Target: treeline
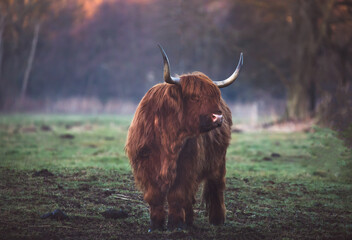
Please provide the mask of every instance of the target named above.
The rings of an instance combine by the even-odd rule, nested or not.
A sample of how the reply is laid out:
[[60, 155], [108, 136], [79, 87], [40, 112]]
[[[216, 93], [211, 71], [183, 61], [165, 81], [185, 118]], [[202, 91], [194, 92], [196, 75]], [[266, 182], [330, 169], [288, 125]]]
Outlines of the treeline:
[[342, 118], [349, 112], [347, 107], [351, 106], [352, 56], [352, 2], [348, 0], [293, 0], [283, 1], [269, 0], [265, 1], [257, 0], [182, 0], [168, 1], [158, 0], [140, 1], [106, 0], [96, 6], [92, 14], [88, 14], [83, 0], [0, 0], [0, 109], [10, 108], [18, 99], [57, 99], [73, 96], [98, 97], [103, 101], [113, 98], [125, 99], [138, 101], [150, 86], [162, 81], [162, 60], [156, 44], [161, 43], [168, 53], [173, 73], [183, 73], [193, 71], [202, 71], [215, 80], [225, 78], [233, 71], [242, 50], [245, 62], [239, 82], [223, 90], [224, 97], [229, 100], [240, 100], [244, 101], [262, 98], [269, 94], [272, 98], [287, 99], [287, 118], [304, 119], [318, 113], [322, 115], [338, 114]]

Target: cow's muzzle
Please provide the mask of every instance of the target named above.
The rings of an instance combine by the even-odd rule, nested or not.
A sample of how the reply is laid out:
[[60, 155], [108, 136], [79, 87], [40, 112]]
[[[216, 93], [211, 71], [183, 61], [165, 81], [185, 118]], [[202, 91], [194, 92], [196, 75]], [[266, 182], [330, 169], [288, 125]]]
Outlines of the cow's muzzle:
[[219, 114], [212, 114], [212, 120], [213, 124], [215, 124], [217, 126], [221, 126], [223, 122], [223, 115]]

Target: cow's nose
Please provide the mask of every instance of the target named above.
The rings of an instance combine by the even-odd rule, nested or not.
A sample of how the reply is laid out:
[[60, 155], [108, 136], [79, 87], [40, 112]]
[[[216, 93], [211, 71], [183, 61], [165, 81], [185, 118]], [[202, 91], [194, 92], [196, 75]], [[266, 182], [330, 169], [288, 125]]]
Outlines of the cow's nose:
[[221, 124], [223, 121], [223, 116], [220, 114], [212, 114], [212, 119], [213, 123], [216, 123]]

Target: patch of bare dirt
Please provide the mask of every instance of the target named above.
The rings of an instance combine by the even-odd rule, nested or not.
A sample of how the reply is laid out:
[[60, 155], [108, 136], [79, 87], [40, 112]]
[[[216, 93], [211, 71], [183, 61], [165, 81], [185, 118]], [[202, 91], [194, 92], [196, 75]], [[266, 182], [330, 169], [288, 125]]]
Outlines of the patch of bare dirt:
[[64, 134], [60, 135], [60, 138], [65, 139], [73, 139], [76, 137], [74, 135], [70, 134]]
[[47, 131], [52, 131], [52, 128], [48, 125], [42, 125], [40, 129], [43, 131], [49, 132]]
[[34, 126], [28, 126], [21, 128], [21, 132], [24, 133], [33, 133], [37, 132], [37, 128]]
[[51, 177], [55, 175], [46, 169], [42, 169], [42, 170], [34, 172], [32, 176], [35, 177]]
[[[352, 235], [350, 221], [352, 213], [348, 209], [331, 208], [324, 199], [315, 196], [320, 192], [313, 192], [303, 184], [294, 184], [277, 180], [263, 179], [260, 183], [254, 179], [246, 179], [228, 178], [226, 194], [227, 220], [223, 226], [215, 227], [208, 223], [204, 208], [199, 202], [194, 206], [195, 212], [195, 219], [194, 226], [184, 231], [168, 231], [147, 233], [149, 222], [148, 205], [143, 201], [142, 194], [135, 189], [132, 175], [128, 174], [96, 172], [94, 176], [87, 170], [59, 174], [48, 181], [44, 178], [34, 177], [32, 172], [21, 172], [0, 168], [0, 235], [0, 239], [176, 239], [349, 239]], [[317, 198], [315, 204], [306, 204], [302, 199], [305, 195], [313, 199]], [[40, 177], [49, 175], [45, 169], [37, 172]], [[348, 196], [352, 192], [347, 188], [340, 197]], [[337, 190], [331, 188], [332, 193]]]

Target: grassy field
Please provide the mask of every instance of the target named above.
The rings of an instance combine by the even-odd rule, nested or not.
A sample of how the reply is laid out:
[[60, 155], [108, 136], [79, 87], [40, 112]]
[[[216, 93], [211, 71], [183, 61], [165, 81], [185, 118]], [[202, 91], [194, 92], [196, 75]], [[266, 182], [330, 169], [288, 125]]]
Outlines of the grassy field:
[[[332, 130], [315, 127], [306, 132], [282, 133], [263, 131], [247, 133], [233, 133], [227, 156], [227, 188], [226, 195], [227, 219], [223, 226], [215, 227], [208, 224], [204, 209], [200, 204], [199, 193], [195, 209], [195, 220], [194, 227], [186, 231], [162, 232], [147, 233], [149, 222], [148, 207], [143, 200], [141, 193], [135, 189], [133, 179], [127, 159], [124, 153], [124, 145], [129, 124], [131, 117], [124, 116], [18, 115], [1, 115], [0, 123], [0, 239], [352, 239], [352, 184], [351, 177], [352, 153]], [[116, 209], [128, 214], [126, 218], [115, 219], [105, 218], [101, 213], [112, 208]], [[42, 220], [41, 215], [59, 209], [68, 215], [68, 219], [57, 220], [48, 218]]]

